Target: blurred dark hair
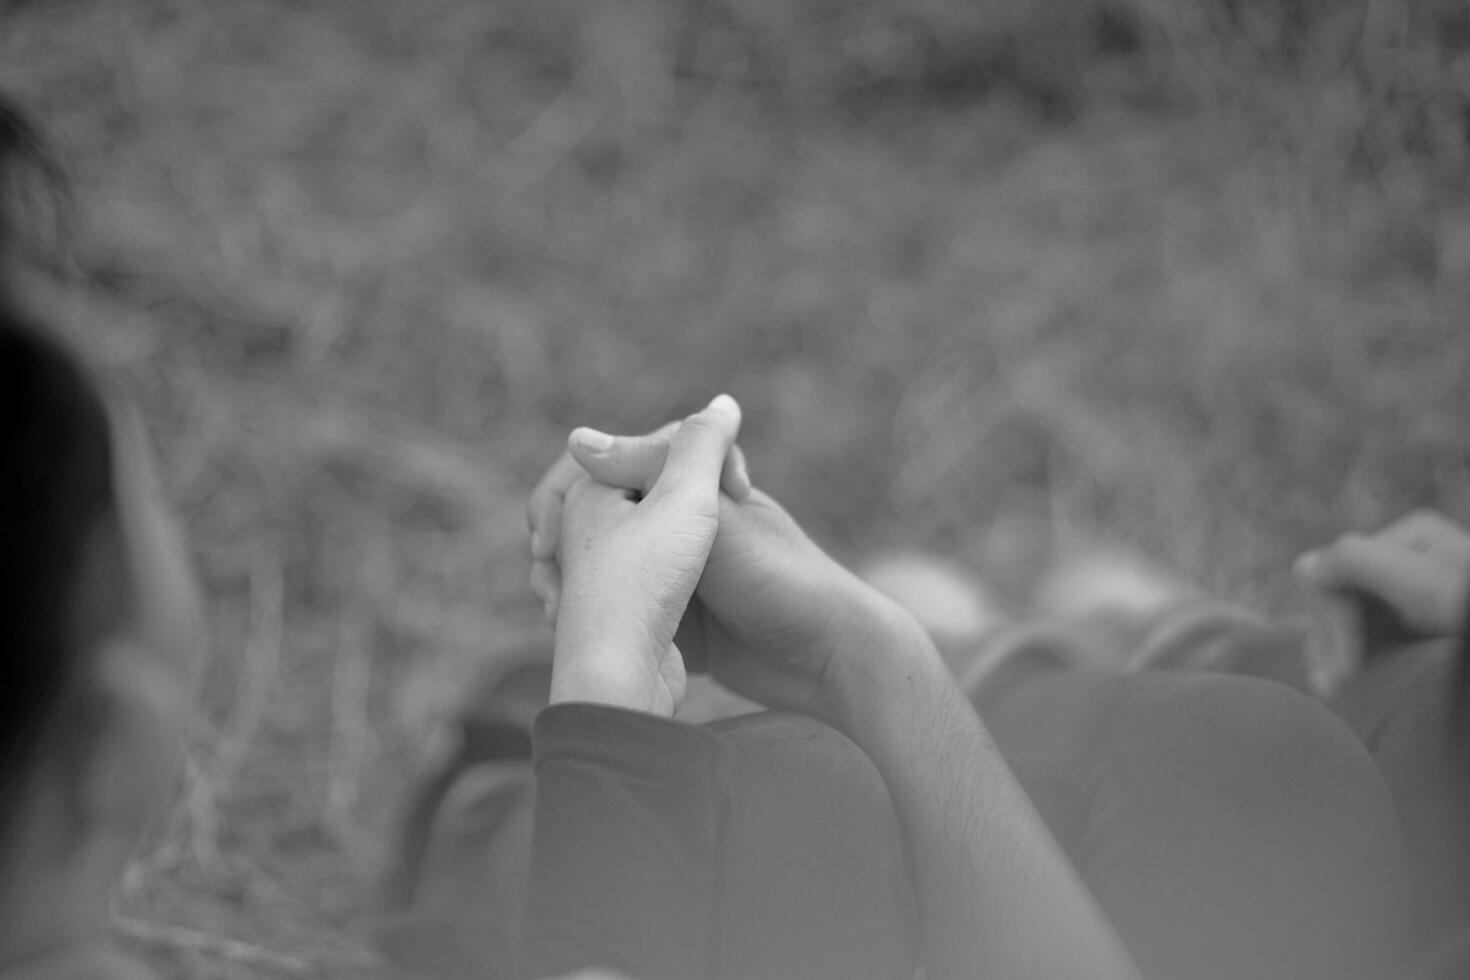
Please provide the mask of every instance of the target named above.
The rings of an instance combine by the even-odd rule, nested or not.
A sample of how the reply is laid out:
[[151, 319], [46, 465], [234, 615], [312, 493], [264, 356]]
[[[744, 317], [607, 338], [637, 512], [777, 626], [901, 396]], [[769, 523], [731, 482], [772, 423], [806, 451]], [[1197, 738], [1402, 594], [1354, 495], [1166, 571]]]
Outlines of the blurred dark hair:
[[22, 257], [43, 265], [55, 265], [65, 250], [67, 217], [70, 210], [70, 191], [64, 172], [44, 132], [18, 104], [0, 91], [0, 264], [0, 278], [9, 279]]
[[[0, 623], [6, 624], [0, 679], [0, 799], [16, 801], [44, 749], [64, 747], [80, 729], [68, 722], [60, 744], [49, 738], [65, 708], [79, 702], [85, 658], [123, 618], [125, 610], [121, 538], [113, 479], [112, 434], [106, 405], [87, 370], [62, 343], [30, 319], [5, 292], [0, 292], [0, 542]], [[11, 807], [0, 813], [0, 844], [8, 830]]]
[[0, 622], [4, 629], [0, 666], [0, 801], [0, 846], [11, 831], [18, 800], [43, 754], [75, 745], [82, 718], [66, 709], [83, 703], [84, 659], [106, 632], [116, 627], [125, 611], [125, 578], [113, 480], [112, 433], [108, 411], [98, 385], [80, 359], [21, 304], [10, 283], [16, 243], [28, 235], [26, 188], [51, 184], [57, 175], [37, 128], [13, 106], [0, 101]]

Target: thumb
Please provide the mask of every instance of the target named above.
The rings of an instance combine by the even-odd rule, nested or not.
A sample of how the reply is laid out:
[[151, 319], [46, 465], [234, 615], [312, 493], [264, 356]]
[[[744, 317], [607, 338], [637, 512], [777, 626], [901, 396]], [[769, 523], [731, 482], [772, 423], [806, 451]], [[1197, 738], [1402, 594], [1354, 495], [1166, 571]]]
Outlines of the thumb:
[[568, 450], [575, 461], [597, 482], [623, 489], [647, 492], [657, 480], [663, 468], [671, 439], [681, 423], [672, 422], [649, 434], [638, 436], [614, 436], [586, 427], [575, 428], [568, 437]]
[[1345, 534], [1328, 546], [1301, 555], [1296, 561], [1293, 569], [1298, 578], [1308, 585], [1324, 590], [1360, 589], [1371, 590], [1390, 574], [1381, 551], [1368, 538], [1355, 534]]
[[670, 440], [663, 471], [649, 493], [650, 497], [672, 499], [690, 503], [708, 503], [717, 506], [721, 474], [740, 427], [741, 411], [737, 402], [728, 394], [718, 396], [703, 410], [685, 419]]
[[1419, 613], [1423, 602], [1415, 557], [1404, 554], [1360, 535], [1348, 534], [1326, 548], [1300, 556], [1295, 567], [1296, 575], [1308, 585], [1327, 592], [1362, 592], [1376, 597], [1396, 608], [1400, 614], [1412, 619]]
[[[656, 483], [665, 463], [671, 440], [681, 423], [672, 422], [649, 434], [637, 436], [614, 436], [586, 427], [576, 428], [569, 436], [568, 449], [571, 456], [593, 480], [607, 485], [645, 493]], [[752, 489], [745, 455], [738, 445], [732, 445], [724, 461], [720, 479], [721, 489], [737, 501], [746, 499]]]

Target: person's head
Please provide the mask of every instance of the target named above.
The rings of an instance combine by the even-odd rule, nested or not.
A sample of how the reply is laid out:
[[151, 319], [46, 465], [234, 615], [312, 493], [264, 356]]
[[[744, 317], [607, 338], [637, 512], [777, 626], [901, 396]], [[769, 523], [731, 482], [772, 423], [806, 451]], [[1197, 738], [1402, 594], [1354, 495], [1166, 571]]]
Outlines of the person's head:
[[[162, 508], [141, 426], [123, 398], [106, 396], [97, 377], [59, 336], [18, 300], [15, 290], [0, 283], [0, 802], [0, 962], [70, 938], [103, 909], [109, 884], [144, 830], [170, 801], [179, 766], [182, 729], [200, 636], [198, 598], [177, 530]], [[0, 220], [0, 233], [13, 230], [8, 210]], [[0, 174], [8, 164], [0, 136]]]

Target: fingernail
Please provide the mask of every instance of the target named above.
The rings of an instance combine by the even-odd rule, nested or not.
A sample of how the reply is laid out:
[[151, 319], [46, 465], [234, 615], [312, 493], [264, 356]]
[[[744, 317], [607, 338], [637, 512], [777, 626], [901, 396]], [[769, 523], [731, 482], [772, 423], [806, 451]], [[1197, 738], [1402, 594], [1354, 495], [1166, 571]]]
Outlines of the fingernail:
[[606, 452], [612, 448], [615, 441], [613, 436], [588, 427], [581, 427], [574, 430], [571, 435], [572, 440], [589, 451], [597, 453]]
[[541, 537], [538, 531], [533, 531], [531, 535], [530, 544], [531, 552], [533, 556], [539, 556], [541, 548]]
[[740, 409], [735, 399], [731, 396], [727, 394], [720, 394], [713, 399], [708, 407], [711, 410], [718, 411], [731, 416], [738, 417], [740, 413]]

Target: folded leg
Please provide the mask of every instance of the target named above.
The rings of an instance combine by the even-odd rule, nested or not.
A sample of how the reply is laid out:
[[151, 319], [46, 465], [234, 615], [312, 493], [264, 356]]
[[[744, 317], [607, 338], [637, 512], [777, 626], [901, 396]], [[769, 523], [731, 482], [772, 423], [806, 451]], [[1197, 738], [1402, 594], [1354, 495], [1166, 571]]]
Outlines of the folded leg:
[[985, 704], [982, 714], [1012, 768], [1149, 977], [1387, 977], [1405, 952], [1407, 901], [1400, 831], [1387, 787], [1362, 745], [1322, 705], [1280, 684], [1253, 678], [1183, 672], [1126, 674], [1058, 669], [1033, 674]]
[[[483, 956], [504, 959], [507, 942], [520, 951], [520, 976], [551, 975], [596, 963], [646, 978], [714, 976], [902, 976], [911, 970], [919, 946], [901, 831], [881, 779], [863, 754], [836, 731], [797, 715], [761, 714], [700, 727], [612, 709], [567, 704], [547, 711], [537, 721], [533, 845], [530, 770], [485, 779], [481, 796], [459, 790], [466, 816], [441, 818], [428, 852], [420, 898], [458, 911], [524, 902], [525, 914], [508, 939], [489, 924], [468, 934]], [[1251, 679], [1183, 673], [1120, 675], [1072, 668], [1022, 674], [982, 712], [999, 746], [1149, 977], [1371, 977], [1400, 953], [1405, 901], [1398, 829], [1384, 783], [1358, 742], [1320, 705], [1281, 686]], [[419, 933], [439, 950], [452, 946], [432, 930]], [[466, 917], [450, 915], [449, 934], [463, 935]]]
[[1421, 944], [1438, 944], [1470, 924], [1470, 753], [1464, 739], [1455, 737], [1455, 650], [1449, 641], [1430, 641], [1369, 658], [1365, 669], [1346, 684], [1330, 704], [1368, 749], [1388, 783], [1400, 815], [1412, 876], [1416, 931]]
[[582, 705], [558, 705], [543, 712], [536, 722], [536, 824], [523, 933], [524, 976], [553, 975], [590, 965], [609, 965], [646, 980], [707, 977], [887, 978], [912, 976], [918, 958], [919, 936], [901, 829], [881, 778], [867, 757], [840, 733], [806, 717], [777, 713], [751, 715], [701, 727], [625, 711]]

